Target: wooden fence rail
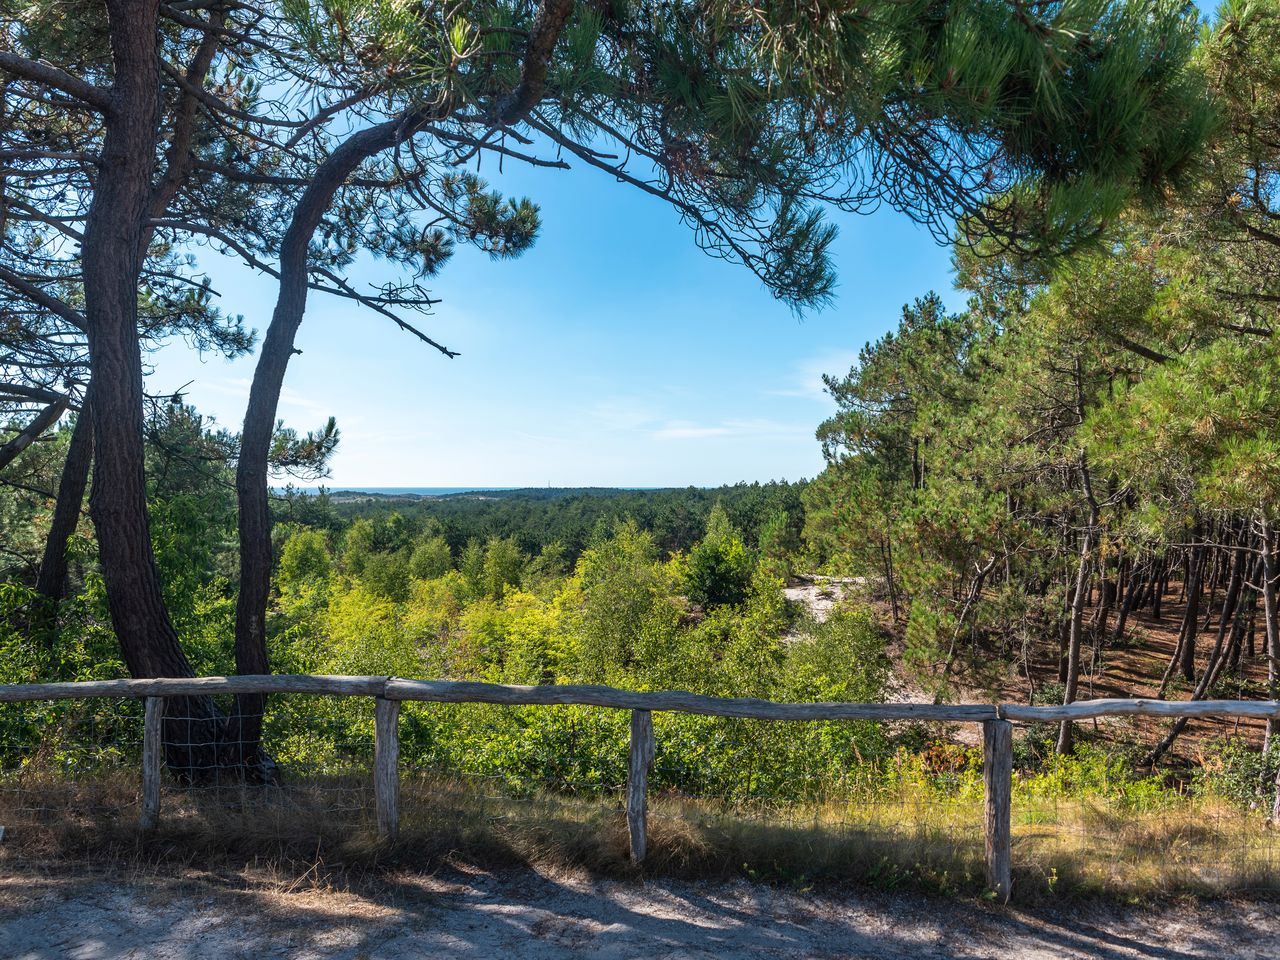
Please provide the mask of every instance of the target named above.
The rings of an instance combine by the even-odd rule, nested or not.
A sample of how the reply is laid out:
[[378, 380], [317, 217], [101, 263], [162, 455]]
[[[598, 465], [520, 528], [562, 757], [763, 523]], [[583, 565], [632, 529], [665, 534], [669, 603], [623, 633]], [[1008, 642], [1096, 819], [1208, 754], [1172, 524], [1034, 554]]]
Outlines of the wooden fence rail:
[[372, 697], [375, 703], [374, 797], [379, 835], [393, 841], [399, 831], [399, 714], [402, 701], [519, 705], [584, 705], [631, 711], [626, 811], [632, 860], [640, 863], [647, 853], [647, 777], [655, 752], [652, 711], [766, 720], [917, 720], [982, 723], [984, 752], [984, 824], [987, 885], [1000, 899], [1007, 901], [1011, 892], [1012, 722], [1052, 722], [1118, 716], [1280, 718], [1280, 701], [1105, 699], [1080, 701], [1060, 706], [981, 704], [838, 703], [783, 703], [751, 698], [719, 698], [678, 691], [638, 692], [591, 685], [521, 686], [471, 682], [416, 680], [384, 676], [249, 675], [228, 677], [168, 678], [0, 685], [0, 703], [112, 697], [145, 697], [141, 828], [153, 829], [159, 820], [162, 777], [164, 698], [246, 693]]

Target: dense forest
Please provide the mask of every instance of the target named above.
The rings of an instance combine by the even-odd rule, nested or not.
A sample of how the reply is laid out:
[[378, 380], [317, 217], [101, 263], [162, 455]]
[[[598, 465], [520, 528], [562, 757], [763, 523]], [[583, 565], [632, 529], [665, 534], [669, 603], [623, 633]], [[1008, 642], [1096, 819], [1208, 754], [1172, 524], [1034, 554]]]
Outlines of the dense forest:
[[[1280, 698], [1280, 342], [1280, 3], [1228, 0], [1209, 24], [1176, 3], [1016, 4], [899, 4], [883, 23], [848, 22], [844, 46], [789, 42], [816, 29], [798, 6], [730, 41], [716, 27], [742, 10], [637, 22], [569, 4], [476, 5], [475, 22], [432, 30], [391, 3], [352, 20], [353, 3], [288, 3], [256, 20], [216, 5], [204, 14], [166, 6], [156, 69], [156, 6], [122, 1], [81, 21], [0, 7], [10, 22], [0, 194], [0, 681], [271, 672], [385, 674], [527, 683], [588, 682], [789, 700], [1002, 699], [1069, 703], [1100, 689], [1167, 698]], [[814, 428], [827, 465], [815, 479], [699, 489], [516, 491], [410, 500], [272, 491], [268, 483], [324, 478], [342, 437], [334, 421], [304, 433], [278, 423], [276, 407], [308, 292], [351, 299], [444, 350], [403, 315], [432, 303], [419, 284], [467, 242], [502, 260], [533, 245], [539, 212], [453, 170], [483, 149], [526, 163], [548, 144], [637, 185], [599, 149], [605, 140], [660, 167], [662, 187], [641, 183], [693, 224], [699, 244], [750, 269], [775, 295], [800, 308], [825, 305], [833, 288], [821, 204], [848, 210], [886, 198], [954, 241], [954, 280], [969, 302], [952, 313], [935, 292], [910, 290], [896, 327], [826, 379], [835, 413]], [[664, 720], [657, 782], [711, 795], [796, 796], [861, 764], [924, 756], [929, 732], [832, 723], [783, 730], [687, 716]], [[412, 721], [404, 749], [465, 771], [588, 786], [606, 776], [583, 758], [623, 765], [624, 721], [545, 712], [438, 712]], [[241, 431], [211, 425], [182, 398], [146, 395], [141, 358], [174, 337], [233, 357], [254, 349], [255, 335], [216, 304], [193, 251], [210, 242], [280, 281]], [[186, 775], [214, 763], [267, 779], [300, 748], [261, 741], [290, 708], [245, 695], [230, 705], [192, 696], [168, 736], [168, 765]], [[1119, 733], [1065, 723], [1019, 742], [1027, 771], [1116, 762], [1163, 788], [1187, 723]], [[1280, 738], [1273, 720], [1264, 729], [1200, 730], [1198, 768], [1175, 778], [1280, 813]], [[341, 272], [361, 250], [403, 265], [412, 279], [374, 295], [355, 292]], [[342, 726], [364, 722], [334, 706], [334, 715], [287, 718], [316, 725], [313, 762], [343, 751]], [[817, 576], [838, 580], [830, 612], [785, 592]], [[301, 84], [317, 105], [305, 131], [273, 90]], [[120, 12], [136, 5], [151, 17], [122, 28]], [[744, 61], [767, 81], [739, 90]], [[430, 228], [400, 228], [425, 209]], [[358, 133], [326, 126], [343, 115]]]

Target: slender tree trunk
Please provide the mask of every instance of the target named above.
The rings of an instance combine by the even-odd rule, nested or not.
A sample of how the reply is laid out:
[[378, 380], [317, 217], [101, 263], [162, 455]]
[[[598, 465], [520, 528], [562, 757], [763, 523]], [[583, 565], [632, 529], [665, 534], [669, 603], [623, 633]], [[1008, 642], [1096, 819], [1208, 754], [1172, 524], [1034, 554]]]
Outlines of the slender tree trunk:
[[[268, 487], [269, 457], [281, 389], [307, 303], [309, 272], [308, 250], [313, 237], [338, 190], [363, 162], [413, 135], [424, 124], [451, 108], [444, 104], [426, 112], [415, 112], [359, 131], [348, 138], [322, 164], [298, 200], [281, 244], [277, 301], [262, 344], [251, 387], [242, 432], [236, 479], [239, 515], [240, 579], [236, 613], [235, 658], [238, 674], [270, 673], [265, 626], [272, 566], [271, 528]], [[263, 759], [260, 744], [264, 699], [262, 695], [239, 695], [231, 734], [251, 766]]]
[[887, 536], [882, 544], [882, 559], [890, 603], [892, 620], [895, 625], [900, 622], [900, 613], [896, 588], [892, 554], [891, 540]]
[[1183, 678], [1189, 682], [1194, 680], [1196, 675], [1195, 664], [1196, 640], [1199, 628], [1199, 610], [1202, 591], [1206, 554], [1197, 537], [1188, 566], [1189, 574], [1185, 589], [1186, 604], [1182, 626], [1181, 655], [1180, 665]]
[[1256, 606], [1257, 608], [1257, 594], [1255, 591], [1251, 597], [1250, 612], [1250, 616], [1247, 635], [1247, 655], [1251, 660], [1256, 657], [1257, 653], [1256, 639], [1257, 635]]
[[[1258, 513], [1258, 523], [1260, 538], [1262, 577], [1261, 590], [1263, 602], [1265, 647], [1268, 664], [1268, 683], [1269, 697], [1275, 701], [1280, 693], [1280, 625], [1277, 621], [1277, 610], [1275, 557], [1272, 548], [1272, 528], [1264, 506]], [[1268, 718], [1263, 751], [1268, 749], [1276, 732], [1276, 718]]]
[[1093, 628], [1096, 634], [1100, 636], [1106, 632], [1111, 609], [1114, 605], [1117, 589], [1117, 580], [1104, 576], [1100, 586], [1101, 597], [1096, 622]]
[[1069, 655], [1072, 609], [1074, 595], [1074, 586], [1070, 586], [1069, 590], [1065, 593], [1064, 600], [1066, 608], [1065, 615], [1058, 633], [1058, 667], [1057, 678], [1059, 683], [1066, 684], [1069, 671]]
[[1223, 572], [1224, 561], [1220, 555], [1222, 551], [1214, 550], [1215, 558], [1213, 562], [1213, 574], [1211, 578], [1205, 607], [1204, 618], [1200, 628], [1201, 633], [1207, 631], [1213, 626], [1216, 610], [1217, 590], [1221, 583]]
[[65, 595], [67, 572], [67, 552], [68, 542], [79, 524], [93, 453], [93, 416], [91, 410], [91, 391], [87, 391], [71, 437], [60, 477], [54, 511], [46, 541], [35, 589], [47, 600], [48, 610], [52, 613]]
[[[312, 238], [337, 191], [360, 164], [392, 141], [388, 123], [356, 133], [329, 156], [299, 199], [281, 245], [279, 288], [273, 315], [263, 340], [250, 391], [243, 427], [236, 476], [240, 557], [240, 579], [236, 615], [235, 660], [238, 674], [263, 674], [271, 672], [266, 647], [265, 621], [270, 591], [272, 552], [268, 481], [270, 450], [284, 378], [307, 303], [309, 274], [308, 251]], [[261, 755], [261, 727], [266, 698], [258, 694], [238, 696], [232, 734], [249, 764], [257, 762]]]
[[1138, 601], [1138, 597], [1146, 587], [1146, 580], [1144, 575], [1140, 575], [1135, 565], [1130, 571], [1127, 585], [1121, 605], [1118, 611], [1116, 624], [1112, 632], [1112, 641], [1120, 641], [1123, 637], [1129, 615]]
[[[1079, 678], [1083, 619], [1086, 602], [1094, 541], [1097, 534], [1100, 518], [1100, 509], [1093, 490], [1087, 462], [1082, 454], [1080, 460], [1080, 474], [1083, 488], [1089, 505], [1088, 524], [1082, 538], [1068, 628], [1068, 665], [1063, 704], [1071, 704], [1076, 697]], [[1061, 722], [1056, 748], [1056, 753], [1065, 754], [1071, 752], [1073, 741], [1073, 723], [1066, 720]], [[1080, 418], [1083, 422], [1083, 408]]]
[[[255, 369], [243, 427], [236, 482], [239, 511], [240, 589], [237, 604], [235, 650], [237, 670], [243, 674], [269, 671], [265, 642], [265, 622], [272, 564], [269, 505], [267, 485], [270, 447], [283, 381], [306, 305], [309, 275], [308, 248], [337, 191], [364, 161], [415, 136], [424, 126], [451, 114], [461, 104], [452, 96], [437, 103], [412, 108], [401, 115], [353, 133], [325, 159], [299, 197], [281, 244], [277, 301]], [[554, 49], [575, 4], [568, 0], [540, 0], [527, 40], [518, 87], [495, 107], [494, 127], [504, 127], [523, 121], [541, 99]], [[258, 754], [263, 698], [252, 696], [237, 699], [235, 734], [246, 753]]]
[[[1232, 566], [1231, 578], [1223, 605], [1223, 615], [1215, 636], [1214, 644], [1201, 679], [1190, 698], [1194, 701], [1204, 699], [1215, 683], [1227, 659], [1224, 655], [1224, 643], [1227, 633], [1228, 620], [1238, 601], [1243, 575], [1245, 552], [1244, 548], [1236, 548]], [[1147, 757], [1147, 764], [1155, 765], [1185, 729], [1189, 720], [1184, 717], [1177, 720], [1166, 735]]]
[[1153, 579], [1151, 606], [1153, 619], [1159, 622], [1162, 618], [1162, 606], [1163, 598], [1167, 590], [1167, 564], [1166, 559], [1162, 557], [1158, 568]]
[[[1091, 559], [1093, 524], [1083, 535], [1067, 631], [1067, 665], [1064, 696], [1064, 704], [1072, 703], [1076, 697], [1079, 677], [1083, 616], [1086, 603], [1088, 577]], [[1073, 739], [1073, 729], [1071, 721], [1062, 721], [1055, 751], [1061, 755], [1071, 751]]]

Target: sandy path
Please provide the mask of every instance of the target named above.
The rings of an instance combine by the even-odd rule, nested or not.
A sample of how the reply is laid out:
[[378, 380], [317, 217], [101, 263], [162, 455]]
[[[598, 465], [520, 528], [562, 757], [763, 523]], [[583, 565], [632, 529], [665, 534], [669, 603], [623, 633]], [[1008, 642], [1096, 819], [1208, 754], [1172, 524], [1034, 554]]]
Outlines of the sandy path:
[[457, 958], [564, 960], [572, 958], [682, 960], [793, 958], [1040, 958], [1274, 958], [1280, 955], [1280, 913], [1275, 904], [1184, 904], [1146, 911], [1093, 907], [1033, 913], [956, 901], [876, 894], [813, 896], [739, 883], [700, 885], [664, 881], [647, 884], [556, 879], [525, 872], [500, 876], [458, 876], [450, 880], [403, 876], [380, 882], [376, 894], [240, 889], [210, 881], [128, 878], [71, 882], [0, 876], [0, 955], [7, 960], [206, 960], [289, 958], [293, 960], [453, 960]]

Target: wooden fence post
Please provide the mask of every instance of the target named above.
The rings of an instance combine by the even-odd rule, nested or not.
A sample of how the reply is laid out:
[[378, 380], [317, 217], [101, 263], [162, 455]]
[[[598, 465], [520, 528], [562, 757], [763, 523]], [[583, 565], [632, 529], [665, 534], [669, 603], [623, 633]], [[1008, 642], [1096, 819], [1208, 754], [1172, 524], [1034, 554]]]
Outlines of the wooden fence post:
[[638, 863], [644, 860], [647, 850], [647, 785], [648, 771], [654, 760], [655, 746], [651, 711], [638, 709], [631, 712], [630, 733], [629, 772], [627, 787], [627, 815], [630, 843], [630, 854], [632, 861]]
[[145, 831], [153, 830], [158, 824], [161, 800], [161, 782], [163, 763], [163, 739], [164, 697], [145, 697], [145, 706], [142, 759], [142, 808], [138, 827]]
[[1007, 719], [985, 720], [983, 724], [984, 741], [985, 833], [986, 875], [987, 885], [1002, 902], [1008, 902], [1011, 894], [1011, 803], [1012, 781], [1012, 725]]
[[391, 841], [397, 839], [399, 828], [399, 804], [400, 784], [398, 768], [399, 754], [398, 724], [401, 701], [376, 697], [375, 702], [375, 737], [374, 786], [378, 833], [381, 839]]

